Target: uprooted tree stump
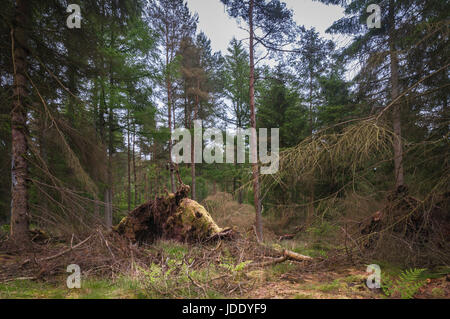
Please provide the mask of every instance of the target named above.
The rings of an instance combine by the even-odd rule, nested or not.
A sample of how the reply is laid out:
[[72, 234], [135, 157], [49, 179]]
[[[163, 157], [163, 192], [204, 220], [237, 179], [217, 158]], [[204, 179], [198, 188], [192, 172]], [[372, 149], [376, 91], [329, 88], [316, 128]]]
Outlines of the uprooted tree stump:
[[[177, 168], [176, 173], [178, 178], [179, 186], [175, 194], [167, 192], [167, 196], [156, 198], [136, 208], [125, 217], [121, 221], [118, 225], [112, 229], [133, 242], [147, 242], [151, 243], [159, 239], [169, 239], [181, 242], [205, 242], [216, 239], [231, 239], [235, 238], [237, 233], [232, 228], [222, 228], [217, 225], [207, 210], [197, 202], [188, 198], [190, 187], [182, 182]], [[271, 247], [280, 257], [268, 262], [250, 264], [249, 266], [262, 266], [282, 262], [286, 260], [302, 261], [311, 261], [313, 258], [280, 248]], [[263, 243], [259, 243], [267, 248]]]
[[446, 193], [436, 199], [421, 201], [409, 195], [407, 187], [401, 186], [387, 196], [387, 202], [384, 208], [373, 215], [367, 222], [360, 225], [360, 233], [364, 236], [361, 243], [363, 248], [371, 250], [381, 247], [380, 242], [384, 238], [384, 242], [393, 241], [404, 243], [407, 247], [404, 252], [414, 252], [421, 248], [425, 248], [431, 245], [435, 245], [439, 249], [448, 249], [448, 236], [450, 233], [450, 219], [448, 214], [449, 198], [449, 193]]
[[113, 227], [113, 230], [124, 236], [133, 242], [153, 242], [158, 239], [169, 239], [181, 242], [201, 242], [217, 238], [224, 238], [231, 237], [233, 233], [232, 229], [219, 227], [205, 208], [197, 202], [188, 198], [190, 187], [187, 185], [181, 184], [175, 194], [169, 192], [166, 196], [157, 198], [141, 205], [129, 213], [128, 216], [124, 217], [118, 225]]

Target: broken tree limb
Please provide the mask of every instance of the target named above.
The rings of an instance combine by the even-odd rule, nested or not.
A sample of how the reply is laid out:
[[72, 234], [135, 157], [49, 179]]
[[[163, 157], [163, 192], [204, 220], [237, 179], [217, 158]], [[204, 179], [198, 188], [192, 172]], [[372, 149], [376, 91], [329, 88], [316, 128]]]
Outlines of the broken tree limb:
[[246, 266], [250, 268], [257, 267], [264, 267], [269, 266], [280, 263], [289, 260], [300, 262], [309, 261], [313, 261], [314, 258], [304, 255], [282, 248], [277, 245], [268, 246], [267, 244], [260, 243], [263, 247], [272, 251], [282, 256], [272, 259], [268, 261], [256, 263], [252, 263]]
[[296, 253], [296, 252], [291, 251], [284, 249], [283, 251], [283, 255], [288, 259], [298, 261], [312, 261], [313, 259], [312, 257]]
[[81, 242], [74, 246], [62, 251], [59, 253], [55, 255], [48, 257], [37, 260], [39, 261], [46, 261], [57, 258], [58, 257], [75, 249], [79, 247], [88, 241], [92, 236], [92, 235], [88, 237]]
[[11, 281], [28, 280], [35, 280], [38, 278], [36, 277], [18, 277], [16, 278], [12, 278], [1, 281], [0, 282], [2, 283], [6, 283]]
[[304, 226], [296, 226], [294, 230], [294, 233], [282, 235], [278, 238], [278, 241], [289, 240], [294, 239], [297, 234], [303, 230]]
[[[91, 235], [79, 243], [72, 247], [72, 246], [54, 255], [44, 258], [43, 258], [36, 260], [35, 258], [35, 262], [39, 262], [51, 260], [59, 257], [79, 247], [88, 241], [92, 236], [93, 235]], [[22, 261], [22, 266], [30, 262], [31, 261], [30, 259], [26, 259], [23, 263]]]
[[281, 263], [287, 260], [287, 258], [286, 256], [282, 256], [277, 258], [272, 258], [271, 260], [257, 263], [254, 263], [248, 264], [248, 268], [256, 268], [265, 267]]

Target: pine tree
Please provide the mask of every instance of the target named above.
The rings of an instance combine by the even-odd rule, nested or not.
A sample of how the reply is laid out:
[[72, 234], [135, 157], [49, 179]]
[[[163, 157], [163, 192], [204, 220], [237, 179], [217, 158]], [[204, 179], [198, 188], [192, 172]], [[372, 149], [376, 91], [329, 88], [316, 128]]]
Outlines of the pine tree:
[[280, 148], [286, 148], [296, 146], [301, 140], [305, 138], [308, 130], [308, 113], [307, 109], [302, 102], [296, 88], [288, 80], [288, 75], [280, 64], [275, 70], [265, 70], [264, 79], [260, 85], [258, 104], [259, 105], [257, 126], [260, 128], [269, 128], [276, 127], [280, 129]]
[[[18, 64], [9, 59], [2, 60], [9, 77], [14, 75], [14, 64], [24, 77], [23, 87], [20, 91], [22, 106], [14, 109], [20, 112], [13, 116], [13, 126], [21, 120], [17, 116], [23, 113], [26, 117], [25, 126], [20, 125], [27, 145], [19, 152], [26, 161], [28, 176], [21, 197], [26, 200], [21, 202], [27, 217], [34, 221], [46, 215], [60, 227], [75, 228], [93, 216], [92, 211], [99, 213], [100, 199], [99, 188], [105, 188], [105, 223], [112, 224], [114, 154], [122, 144], [121, 111], [125, 106], [124, 94], [127, 86], [149, 86], [150, 73], [135, 58], [136, 54], [144, 56], [153, 49], [154, 42], [149, 29], [143, 25], [141, 15], [143, 4], [139, 1], [108, 2], [86, 1], [81, 5], [83, 20], [81, 29], [69, 29], [65, 27], [67, 3], [57, 1], [24, 2], [15, 9], [13, 3], [8, 1], [2, 25], [2, 39], [5, 30], [19, 32], [18, 42], [27, 41], [19, 46], [26, 56]], [[26, 8], [26, 14], [15, 20], [13, 11]], [[16, 221], [16, 208], [13, 200], [11, 216]], [[27, 233], [27, 220], [21, 221], [23, 233]], [[1, 92], [8, 86], [2, 77]], [[23, 165], [18, 165], [20, 183]], [[136, 94], [129, 92], [132, 101]], [[109, 165], [105, 165], [104, 157], [109, 160]], [[105, 166], [109, 166], [108, 174], [104, 171]], [[12, 96], [11, 101], [20, 101]], [[62, 226], [62, 221], [71, 223]], [[105, 145], [110, 157], [106, 156]], [[84, 50], [79, 50], [81, 42]], [[16, 225], [11, 230], [16, 233]], [[14, 56], [10, 50], [7, 55]]]
[[30, 12], [29, 3], [24, 0], [19, 0], [16, 5], [15, 14], [15, 24], [11, 30], [13, 53], [14, 77], [13, 98], [13, 105], [11, 113], [12, 163], [11, 176], [12, 174], [11, 209], [11, 238], [20, 245], [25, 245], [29, 243], [30, 238], [28, 230], [29, 218], [27, 181], [28, 175], [28, 164], [25, 157], [28, 151], [28, 147], [26, 135], [27, 133], [28, 92], [29, 86], [27, 75], [29, 71], [28, 66], [28, 37], [27, 30], [30, 25]]
[[[440, 24], [445, 19], [438, 11], [442, 12], [448, 6], [439, 1], [420, 1], [412, 0], [392, 1], [372, 1], [360, 0], [349, 3], [337, 0], [320, 0], [328, 4], [339, 4], [345, 7], [346, 16], [336, 22], [329, 28], [328, 32], [354, 35], [354, 41], [341, 54], [348, 62], [358, 58], [361, 62], [361, 69], [355, 79], [358, 86], [358, 97], [366, 103], [374, 105], [374, 111], [382, 110], [383, 114], [389, 114], [395, 136], [394, 148], [394, 178], [396, 188], [405, 184], [404, 169], [405, 161], [402, 142], [404, 135], [403, 128], [406, 124], [402, 117], [411, 111], [406, 108], [406, 100], [419, 91], [421, 95], [425, 89], [420, 83], [426, 77], [437, 78], [445, 64], [434, 65], [428, 70], [418, 67], [408, 71], [411, 60], [418, 61], [423, 65], [424, 60], [418, 57], [436, 46], [443, 31]], [[381, 28], [368, 28], [366, 21], [368, 17], [367, 9], [370, 4], [378, 4], [381, 9]], [[423, 41], [424, 37], [433, 41]]]
[[[167, 97], [167, 106], [168, 124], [169, 132], [175, 127], [175, 115], [174, 90], [173, 86], [175, 81], [178, 66], [177, 65], [176, 55], [182, 39], [192, 36], [196, 31], [198, 16], [196, 15], [192, 16], [184, 0], [158, 0], [149, 4], [149, 9], [151, 13], [149, 21], [160, 34], [160, 44], [163, 49], [165, 57], [164, 69], [162, 70]], [[170, 137], [169, 142], [169, 162], [171, 190], [175, 193], [175, 184], [172, 159], [171, 155], [172, 149], [172, 141]]]
[[[255, 45], [258, 43], [269, 49], [277, 49], [285, 40], [292, 30], [292, 12], [286, 9], [286, 5], [278, 0], [272, 0], [268, 2], [265, 0], [250, 0], [246, 1], [232, 0], [221, 0], [228, 8], [228, 12], [232, 17], [241, 18], [249, 25], [249, 58], [250, 62], [249, 87], [250, 109], [250, 127], [254, 129], [250, 137], [251, 141], [253, 158], [251, 159], [252, 165], [253, 190], [256, 213], [256, 219], [255, 223], [258, 241], [263, 241], [260, 193], [259, 170], [257, 160], [256, 147], [257, 149], [256, 126], [255, 91]], [[260, 36], [256, 36], [255, 28], [259, 28], [264, 34]]]
[[230, 124], [242, 128], [248, 126], [250, 121], [249, 94], [249, 82], [248, 82], [250, 71], [248, 61], [248, 55], [242, 45], [242, 42], [233, 38], [228, 47], [228, 55], [225, 56], [225, 60], [223, 72], [223, 76], [225, 80], [224, 94], [232, 103], [231, 111], [233, 115], [233, 119], [226, 118], [225, 121]]

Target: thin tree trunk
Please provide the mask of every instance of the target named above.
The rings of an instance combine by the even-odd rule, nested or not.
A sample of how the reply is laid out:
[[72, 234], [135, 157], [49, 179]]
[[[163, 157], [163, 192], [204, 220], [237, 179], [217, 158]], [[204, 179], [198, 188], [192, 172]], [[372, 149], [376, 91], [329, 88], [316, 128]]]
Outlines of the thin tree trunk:
[[[168, 126], [170, 131], [172, 131], [172, 112], [171, 107], [172, 97], [170, 75], [166, 74], [167, 97], [168, 109]], [[172, 160], [172, 140], [170, 135], [169, 142], [169, 164], [170, 176], [171, 190], [174, 194], [176, 190], [175, 188], [174, 171], [174, 166]], [[169, 30], [166, 24], [166, 72], [168, 72], [169, 64], [170, 63], [169, 58], [169, 43], [168, 34]]]
[[172, 113], [172, 125], [173, 125], [172, 129], [175, 130], [176, 128], [176, 123], [175, 104], [173, 103], [171, 103]]
[[[93, 111], [94, 115], [93, 120], [93, 124], [95, 129], [96, 135], [98, 138], [99, 114], [99, 110], [100, 98], [98, 95], [99, 92], [98, 87], [97, 81], [95, 78], [93, 85], [94, 83], [93, 94]], [[93, 193], [94, 203], [94, 207], [93, 207], [95, 219], [99, 220], [100, 215], [99, 202], [99, 198], [97, 193]]]
[[136, 166], [135, 155], [135, 140], [136, 138], [135, 125], [133, 125], [133, 139], [132, 158], [133, 167], [134, 181], [134, 205], [137, 206], [138, 200], [137, 178]]
[[[196, 175], [195, 154], [195, 146], [194, 139], [191, 139], [191, 171], [192, 187], [191, 192], [193, 201], [194, 200], [196, 200]], [[196, 94], [196, 98], [194, 110], [194, 117], [192, 122], [196, 120], [197, 120], [198, 116], [199, 102], [199, 98], [198, 94]], [[197, 79], [197, 87], [198, 91], [200, 90], [200, 86], [199, 79]], [[192, 129], [192, 124], [191, 127]]]
[[252, 173], [253, 181], [254, 201], [256, 213], [255, 225], [256, 227], [256, 233], [258, 241], [263, 241], [262, 219], [261, 212], [260, 194], [259, 175], [259, 171], [258, 164], [256, 160], [257, 156], [256, 149], [257, 151], [256, 122], [255, 106], [254, 69], [254, 29], [253, 20], [254, 0], [250, 0], [249, 13], [250, 42], [250, 112], [250, 117], [251, 127], [255, 129], [251, 135], [251, 146], [253, 149], [251, 153], [253, 154]]
[[[147, 177], [147, 173], [144, 172], [143, 179], [144, 177], [144, 200], [147, 201], [148, 201], [149, 186], [148, 183]], [[150, 187], [151, 189], [151, 186]]]
[[[308, 209], [307, 217], [306, 222], [307, 227], [309, 227], [311, 223], [311, 221], [314, 215], [314, 200], [315, 196], [314, 189], [314, 175], [312, 175], [311, 174], [309, 183], [310, 185], [310, 201]], [[313, 137], [313, 102], [312, 98], [313, 92], [313, 87], [312, 82], [313, 76], [311, 71], [310, 73], [310, 80], [309, 87], [310, 85], [309, 98], [310, 102], [309, 111], [309, 117], [310, 133], [312, 139]]]
[[112, 110], [110, 107], [109, 116], [109, 140], [108, 153], [107, 176], [107, 185], [106, 189], [107, 197], [107, 201], [105, 207], [105, 224], [108, 228], [112, 227], [112, 198], [113, 200], [112, 189], [113, 180], [112, 173], [112, 162], [113, 144], [112, 140], [113, 138], [112, 133], [113, 135], [112, 124]]
[[111, 211], [112, 213], [111, 199], [110, 201], [111, 196], [111, 192], [109, 188], [107, 188], [106, 187], [104, 196], [105, 206], [105, 224], [108, 228], [112, 226], [112, 216]]
[[27, 106], [25, 101], [28, 95], [27, 90], [28, 82], [26, 77], [27, 67], [27, 55], [26, 51], [28, 39], [26, 32], [26, 27], [29, 17], [29, 10], [27, 1], [22, 0], [18, 0], [15, 15], [17, 26], [11, 32], [13, 44], [14, 77], [13, 104], [11, 115], [12, 158], [11, 176], [12, 180], [11, 198], [11, 239], [17, 243], [22, 245], [26, 245], [30, 242], [29, 227], [28, 202], [27, 181], [27, 162], [25, 158], [28, 148], [26, 137]]
[[[235, 171], [237, 171], [238, 177], [238, 188], [239, 186], [238, 195], [238, 203], [241, 204], [243, 203], [243, 189], [241, 188], [242, 186], [242, 173], [240, 169], [237, 165], [237, 161], [236, 160], [234, 161]], [[241, 103], [240, 104], [239, 102], [237, 107], [239, 111], [238, 112], [239, 116], [238, 117], [237, 124], [238, 128], [242, 128], [242, 124], [241, 113], [242, 108]], [[238, 153], [237, 152], [237, 146], [238, 145], [234, 144], [234, 154]]]
[[[106, 127], [105, 117], [104, 117], [107, 111], [107, 107], [105, 90], [104, 86], [101, 81], [101, 98], [99, 114], [99, 132], [102, 143], [106, 147], [107, 140], [106, 142], [105, 125]], [[106, 185], [104, 191], [104, 211], [105, 225], [106, 223], [106, 219], [109, 214], [109, 196], [108, 185]], [[108, 181], [108, 174], [109, 160], [108, 149], [106, 148], [105, 153], [106, 164], [107, 166], [105, 180], [107, 184]], [[103, 60], [102, 61], [102, 65], [104, 65]]]
[[[401, 103], [396, 103], [393, 107], [393, 128], [395, 136], [394, 143], [394, 157], [395, 179], [396, 188], [404, 184], [403, 161], [402, 137], [401, 124]], [[395, 14], [394, 1], [390, 0], [389, 5], [389, 17], [390, 23], [389, 36], [390, 58], [391, 80], [391, 100], [395, 100], [399, 94], [399, 82], [398, 59], [395, 47]]]

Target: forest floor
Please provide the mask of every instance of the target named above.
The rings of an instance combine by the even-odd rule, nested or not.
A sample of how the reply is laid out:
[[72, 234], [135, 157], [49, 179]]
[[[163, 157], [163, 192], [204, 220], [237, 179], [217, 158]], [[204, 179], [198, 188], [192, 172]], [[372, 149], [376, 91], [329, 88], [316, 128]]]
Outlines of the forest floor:
[[[242, 235], [240, 240], [203, 244], [184, 244], [172, 241], [159, 241], [149, 245], [131, 245], [119, 236], [97, 230], [83, 237], [64, 242], [54, 240], [43, 244], [36, 244], [35, 251], [24, 254], [16, 254], [0, 249], [0, 298], [98, 299], [123, 298], [215, 298], [225, 299], [359, 299], [405, 298], [450, 298], [450, 267], [438, 267], [432, 270], [425, 270], [409, 281], [401, 279], [408, 268], [396, 266], [387, 262], [357, 258], [350, 258], [342, 247], [337, 246], [335, 239], [325, 240], [324, 233], [329, 237], [333, 230], [328, 226], [323, 229], [316, 229], [308, 235], [280, 241], [272, 229], [281, 229], [277, 221], [266, 220], [265, 239], [267, 245], [277, 245], [282, 248], [313, 257], [315, 262], [304, 261], [300, 262], [287, 260], [283, 262], [264, 266], [251, 267], [251, 263], [271, 260], [275, 256], [255, 242], [252, 227], [253, 208], [249, 205], [238, 204], [225, 196], [204, 202], [205, 207], [210, 211], [219, 225], [236, 225]], [[383, 289], [368, 289], [366, 282], [369, 275], [366, 270], [368, 264], [380, 264]], [[65, 268], [71, 264], [79, 264], [81, 271], [81, 288], [68, 289], [67, 284], [69, 274]]]
[[[161, 249], [168, 253], [164, 257], [166, 261], [163, 265], [154, 263], [137, 266], [132, 270], [128, 269], [121, 272], [89, 275], [89, 271], [81, 274], [81, 288], [69, 289], [66, 282], [70, 274], [60, 271], [40, 278], [14, 277], [0, 282], [0, 298], [93, 299], [130, 298], [135, 299], [160, 298], [280, 299], [375, 299], [390, 298], [380, 289], [369, 289], [366, 284], [367, 277], [366, 264], [353, 265], [328, 264], [317, 267], [294, 261], [289, 261], [255, 269], [244, 267], [246, 262], [238, 262], [227, 253], [228, 245], [223, 245], [219, 261], [216, 256], [210, 263], [199, 264], [190, 270], [182, 267], [185, 256], [189, 256], [189, 260], [204, 257], [212, 249], [207, 247], [201, 248], [197, 247], [193, 250], [188, 245], [171, 242], [158, 242], [154, 249]], [[446, 271], [423, 273], [422, 284], [413, 294], [413, 298], [450, 298], [450, 282]], [[395, 277], [403, 270], [399, 268], [382, 263], [383, 274]], [[0, 254], [3, 265], [17, 262], [5, 255]], [[402, 297], [394, 294], [394, 298]]]
[[[121, 276], [114, 278], [82, 278], [81, 289], [68, 289], [66, 283], [67, 276], [56, 276], [50, 279], [42, 280], [34, 280], [20, 279], [0, 283], [0, 298], [13, 299], [17, 298], [72, 299], [124, 299], [169, 298], [199, 298], [262, 299], [376, 299], [389, 298], [379, 289], [371, 290], [365, 285], [367, 275], [363, 269], [353, 268], [344, 268], [337, 270], [329, 270], [309, 272], [304, 272], [298, 266], [288, 262], [258, 270], [254, 270], [245, 274], [241, 292], [239, 288], [226, 292], [222, 289], [207, 288], [204, 296], [198, 288], [191, 286], [192, 291], [177, 295], [165, 294], [160, 286], [152, 288], [142, 286], [138, 280], [125, 276]], [[450, 298], [450, 285], [445, 276], [437, 278], [428, 279], [426, 284], [414, 294], [414, 298]], [[250, 283], [247, 278], [256, 279]]]
[[[209, 291], [208, 298], [233, 298], [270, 299], [277, 298], [290, 299], [357, 298], [382, 298], [382, 294], [376, 291], [372, 292], [364, 285], [364, 272], [349, 269], [347, 273], [332, 273], [328, 272], [299, 275], [287, 269], [291, 266], [287, 265], [266, 270], [256, 271], [249, 276], [264, 276], [270, 277], [276, 274], [279, 278], [269, 278], [255, 283], [254, 287], [241, 295], [238, 289], [228, 295], [219, 292]], [[83, 281], [81, 289], [68, 289], [66, 285], [66, 276], [54, 277], [51, 282], [28, 280], [16, 280], [0, 284], [0, 298], [80, 298], [84, 299], [123, 298], [149, 298], [148, 291], [140, 289], [138, 284], [129, 278], [105, 279], [89, 279]], [[185, 296], [189, 298], [194, 296]]]

